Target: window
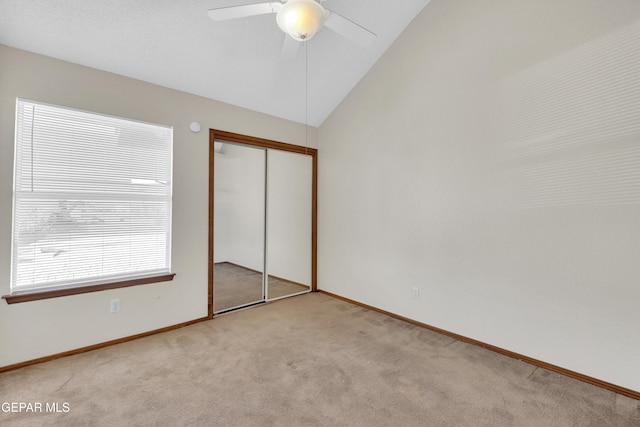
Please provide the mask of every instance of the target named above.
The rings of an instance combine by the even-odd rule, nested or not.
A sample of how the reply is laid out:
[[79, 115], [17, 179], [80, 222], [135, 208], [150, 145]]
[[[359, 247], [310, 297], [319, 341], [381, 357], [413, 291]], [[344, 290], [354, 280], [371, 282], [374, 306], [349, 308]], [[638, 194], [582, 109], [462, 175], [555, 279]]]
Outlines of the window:
[[11, 287], [12, 295], [100, 285], [107, 283], [125, 282], [130, 283], [156, 276], [170, 276], [172, 177], [172, 128], [18, 99], [16, 110], [16, 130]]

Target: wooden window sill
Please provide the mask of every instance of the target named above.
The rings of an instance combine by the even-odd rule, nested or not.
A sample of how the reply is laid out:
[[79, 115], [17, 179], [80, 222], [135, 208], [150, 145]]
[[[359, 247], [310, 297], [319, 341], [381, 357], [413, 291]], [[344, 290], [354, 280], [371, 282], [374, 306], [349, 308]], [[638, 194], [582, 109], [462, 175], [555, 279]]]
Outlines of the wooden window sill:
[[171, 274], [160, 275], [108, 283], [85, 286], [72, 287], [61, 289], [37, 291], [23, 291], [1, 297], [6, 300], [7, 304], [19, 303], [81, 294], [140, 285], [159, 282], [172, 281], [176, 273], [169, 273]]

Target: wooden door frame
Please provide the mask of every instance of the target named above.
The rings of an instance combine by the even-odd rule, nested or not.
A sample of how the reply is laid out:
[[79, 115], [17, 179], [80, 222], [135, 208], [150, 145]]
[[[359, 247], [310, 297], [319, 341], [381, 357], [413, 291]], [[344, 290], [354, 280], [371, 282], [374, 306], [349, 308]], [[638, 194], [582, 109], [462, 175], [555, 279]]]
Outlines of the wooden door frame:
[[312, 223], [311, 254], [312, 258], [311, 269], [311, 292], [317, 292], [317, 178], [318, 164], [317, 149], [300, 146], [251, 136], [213, 129], [209, 129], [209, 171], [208, 236], [208, 318], [213, 319], [214, 313], [214, 195], [215, 139], [257, 147], [272, 149], [312, 156]]

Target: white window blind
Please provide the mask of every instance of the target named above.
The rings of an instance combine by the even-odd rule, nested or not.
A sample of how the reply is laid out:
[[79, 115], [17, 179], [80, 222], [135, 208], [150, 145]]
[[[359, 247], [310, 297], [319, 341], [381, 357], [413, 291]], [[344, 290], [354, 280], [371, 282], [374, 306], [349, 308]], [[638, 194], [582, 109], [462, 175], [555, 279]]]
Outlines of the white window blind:
[[12, 264], [12, 292], [89, 285], [170, 273], [172, 174], [172, 128], [17, 99]]

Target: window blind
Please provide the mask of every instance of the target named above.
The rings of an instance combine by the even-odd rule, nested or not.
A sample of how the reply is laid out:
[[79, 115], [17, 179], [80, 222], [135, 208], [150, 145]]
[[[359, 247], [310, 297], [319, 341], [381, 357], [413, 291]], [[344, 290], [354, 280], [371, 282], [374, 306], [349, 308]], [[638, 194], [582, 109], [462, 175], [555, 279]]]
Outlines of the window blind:
[[16, 124], [11, 292], [88, 285], [166, 273], [170, 272], [173, 128], [17, 99]]

